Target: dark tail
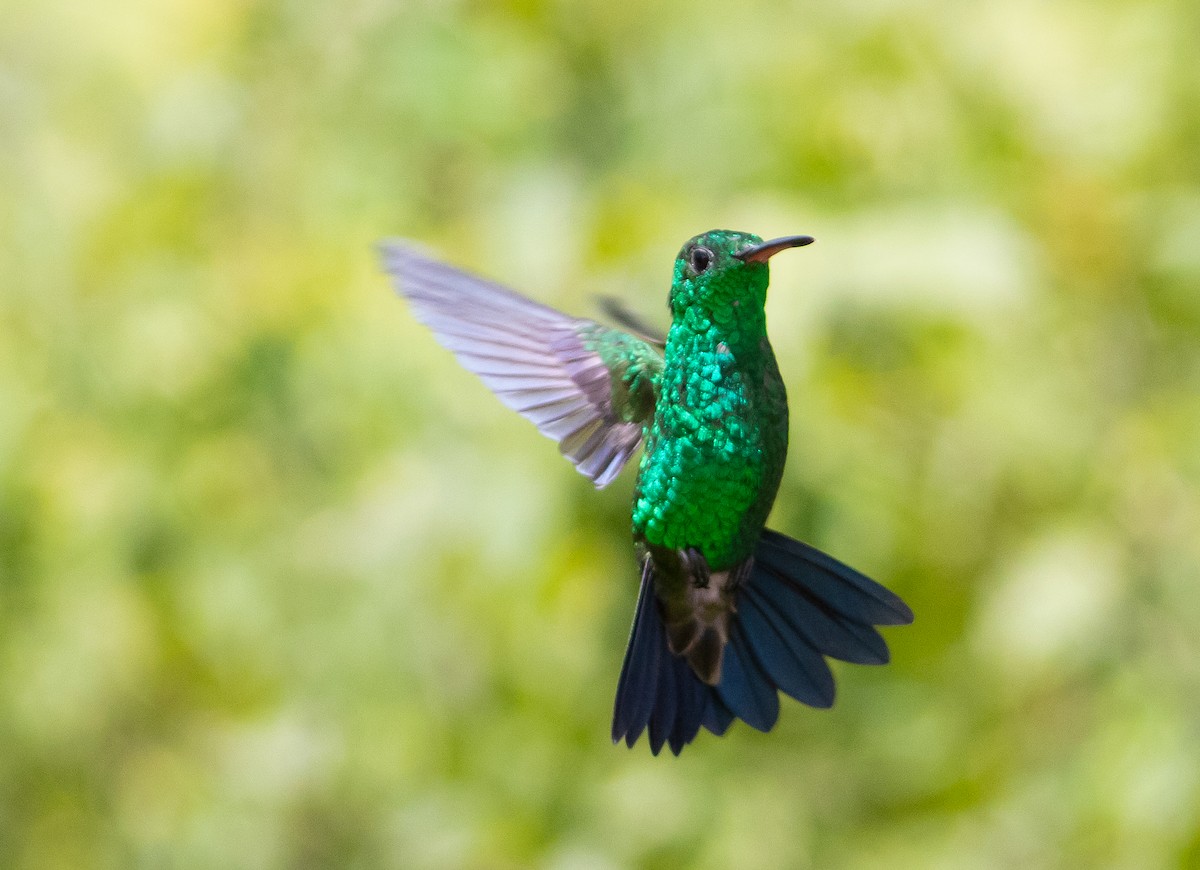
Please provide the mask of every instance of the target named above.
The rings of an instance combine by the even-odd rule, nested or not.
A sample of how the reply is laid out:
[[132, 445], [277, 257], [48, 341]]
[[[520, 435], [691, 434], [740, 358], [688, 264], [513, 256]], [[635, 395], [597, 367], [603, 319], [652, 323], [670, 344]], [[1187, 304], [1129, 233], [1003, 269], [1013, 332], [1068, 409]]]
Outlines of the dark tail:
[[737, 594], [737, 610], [725, 651], [719, 685], [710, 686], [697, 677], [685, 660], [670, 653], [660, 605], [654, 593], [652, 562], [646, 559], [634, 621], [618, 685], [612, 733], [614, 743], [624, 739], [630, 748], [647, 728], [652, 753], [657, 755], [665, 742], [677, 756], [703, 727], [721, 736], [736, 718], [763, 732], [771, 729], [779, 716], [779, 690], [805, 704], [821, 708], [832, 706], [835, 692], [833, 678], [824, 657], [862, 664], [885, 664], [889, 659], [888, 648], [874, 626], [910, 624], [913, 613], [898, 596], [856, 571], [812, 547], [771, 530], [764, 530], [756, 549], [750, 577]]

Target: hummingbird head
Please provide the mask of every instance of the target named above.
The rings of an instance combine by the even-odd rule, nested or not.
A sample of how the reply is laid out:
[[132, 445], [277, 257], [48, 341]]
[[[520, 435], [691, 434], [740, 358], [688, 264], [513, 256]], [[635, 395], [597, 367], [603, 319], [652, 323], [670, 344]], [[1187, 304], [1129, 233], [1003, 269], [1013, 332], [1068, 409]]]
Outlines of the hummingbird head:
[[811, 244], [814, 240], [811, 236], [801, 235], [783, 237], [764, 242], [760, 237], [752, 234], [726, 230], [712, 230], [689, 239], [677, 257], [669, 303], [673, 314], [678, 315], [691, 306], [699, 304], [711, 311], [747, 304], [763, 306], [769, 277], [767, 259], [782, 250]]

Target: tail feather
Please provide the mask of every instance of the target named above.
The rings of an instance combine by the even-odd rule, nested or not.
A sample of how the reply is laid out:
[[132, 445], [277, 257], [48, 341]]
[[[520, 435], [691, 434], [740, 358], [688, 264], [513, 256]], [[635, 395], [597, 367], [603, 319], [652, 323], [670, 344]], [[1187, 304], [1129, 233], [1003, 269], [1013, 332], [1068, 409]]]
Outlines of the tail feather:
[[739, 597], [739, 615], [741, 624], [756, 654], [776, 686], [785, 693], [804, 704], [820, 708], [830, 707], [834, 701], [835, 689], [832, 674], [820, 652], [808, 643], [805, 636], [785, 621], [769, 602], [760, 601], [753, 587], [746, 587]]
[[716, 692], [710, 689], [702, 719], [703, 727], [718, 736], [723, 736], [737, 717], [720, 699]]
[[654, 709], [661, 659], [664, 653], [670, 655], [665, 646], [665, 634], [652, 594], [646, 594], [652, 583], [649, 561], [643, 569], [642, 586], [624, 662], [619, 680], [612, 732], [614, 743], [624, 738], [631, 748], [645, 728]]
[[889, 658], [886, 643], [873, 626], [911, 623], [912, 612], [898, 596], [863, 575], [814, 548], [767, 529], [761, 536], [748, 578], [737, 592], [736, 612], [732, 620], [718, 685], [704, 683], [684, 658], [671, 653], [661, 605], [655, 593], [653, 560], [646, 559], [636, 613], [618, 685], [612, 732], [614, 743], [623, 740], [631, 747], [647, 728], [652, 752], [657, 755], [665, 743], [677, 756], [703, 727], [721, 736], [737, 718], [761, 731], [770, 731], [779, 717], [778, 690], [809, 706], [828, 707], [834, 702], [834, 680], [824, 657], [865, 664], [884, 664]]
[[717, 687], [718, 694], [729, 710], [756, 730], [767, 732], [774, 726], [779, 714], [779, 701], [775, 685], [746, 642], [744, 635], [745, 624], [739, 619], [734, 625], [725, 653], [721, 682]]
[[678, 687], [676, 683], [677, 669], [672, 661], [664, 661], [660, 666], [657, 690], [657, 699], [648, 723], [648, 736], [653, 754], [657, 755], [668, 736], [674, 728], [678, 703]]
[[706, 724], [704, 719], [708, 705], [709, 697], [713, 695], [712, 688], [699, 680], [684, 659], [672, 656], [672, 664], [678, 689], [675, 722], [668, 739], [669, 746], [675, 755], [679, 754], [683, 747], [695, 738], [702, 724]]
[[619, 681], [612, 730], [613, 743], [623, 740], [631, 747], [648, 727], [652, 753], [656, 755], [667, 742], [676, 756], [696, 737], [707, 707], [707, 696], [712, 690], [696, 677], [685, 660], [670, 654], [665, 626], [653, 588], [651, 567], [648, 560], [644, 569], [634, 621]]
[[767, 528], [762, 534], [756, 552], [756, 561], [765, 561], [776, 566], [778, 572], [804, 587], [816, 598], [832, 609], [854, 621], [869, 625], [907, 625], [913, 621], [913, 613], [902, 600], [888, 589], [817, 549]]
[[858, 621], [839, 612], [801, 583], [783, 574], [770, 551], [760, 547], [761, 558], [756, 559], [754, 581], [742, 592], [757, 598], [793, 632], [799, 635], [819, 652], [832, 658], [858, 664], [886, 664], [889, 659], [888, 649], [881, 635], [868, 623]]

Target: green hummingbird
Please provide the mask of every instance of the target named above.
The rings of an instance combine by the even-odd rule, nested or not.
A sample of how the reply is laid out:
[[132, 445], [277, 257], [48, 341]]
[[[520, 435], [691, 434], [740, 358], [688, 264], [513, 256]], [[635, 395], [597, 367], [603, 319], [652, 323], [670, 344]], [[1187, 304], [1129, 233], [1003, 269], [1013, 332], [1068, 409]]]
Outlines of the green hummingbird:
[[815, 548], [764, 527], [784, 471], [789, 433], [786, 390], [765, 327], [769, 258], [786, 249], [809, 245], [813, 237], [798, 234], [766, 241], [747, 233], [716, 229], [689, 239], [676, 257], [668, 304], [673, 321], [665, 338], [614, 302], [606, 307], [622, 329], [564, 314], [393, 241], [382, 246], [384, 265], [422, 323], [509, 407], [528, 417], [597, 488], [607, 486], [644, 442], [633, 498], [632, 531], [641, 570], [640, 591], [616, 696], [611, 738], [632, 747], [644, 731], [656, 756], [665, 742], [677, 756], [703, 727], [722, 736], [736, 718], [767, 732], [779, 718], [779, 690], [808, 706], [830, 707], [835, 685], [825, 657], [866, 664], [886, 664], [890, 652], [875, 626], [909, 624], [913, 613], [896, 594]]

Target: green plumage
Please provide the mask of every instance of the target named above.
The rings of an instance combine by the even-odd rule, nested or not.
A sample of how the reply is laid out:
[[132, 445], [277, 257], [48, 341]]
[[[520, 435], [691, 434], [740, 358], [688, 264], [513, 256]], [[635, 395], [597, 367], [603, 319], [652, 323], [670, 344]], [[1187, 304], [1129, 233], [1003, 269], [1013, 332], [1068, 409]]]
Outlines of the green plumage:
[[750, 555], [775, 497], [786, 457], [788, 417], [786, 394], [766, 333], [764, 305], [769, 271], [765, 263], [742, 263], [731, 254], [762, 240], [752, 235], [715, 231], [695, 239], [683, 251], [700, 244], [712, 251], [717, 259], [704, 274], [696, 275], [684, 254], [677, 260], [671, 301], [674, 317], [666, 345], [660, 392], [671, 400], [660, 402], [648, 430], [634, 499], [633, 524], [635, 534], [650, 544], [674, 550], [695, 548], [704, 556], [711, 570], [726, 570]]
[[640, 423], [649, 419], [653, 414], [658, 395], [659, 381], [663, 366], [663, 356], [654, 348], [641, 339], [629, 334], [591, 323], [585, 323], [578, 328], [585, 348], [599, 355], [610, 375], [611, 400], [614, 410], [623, 421]]

